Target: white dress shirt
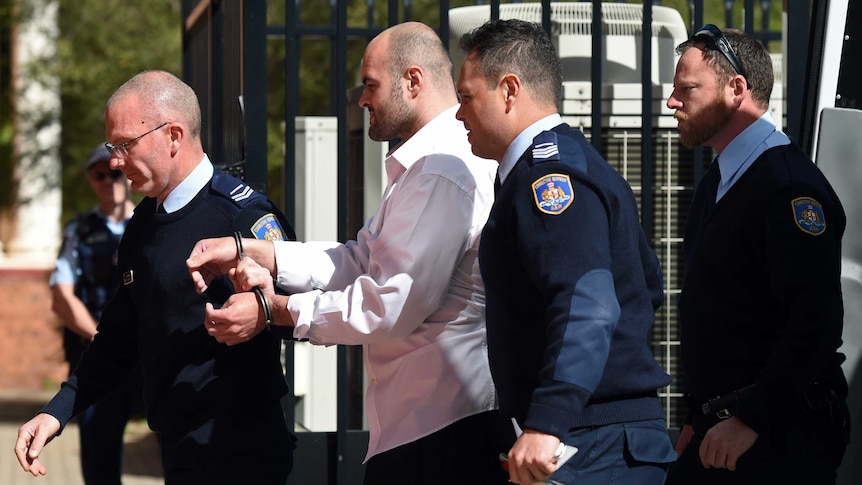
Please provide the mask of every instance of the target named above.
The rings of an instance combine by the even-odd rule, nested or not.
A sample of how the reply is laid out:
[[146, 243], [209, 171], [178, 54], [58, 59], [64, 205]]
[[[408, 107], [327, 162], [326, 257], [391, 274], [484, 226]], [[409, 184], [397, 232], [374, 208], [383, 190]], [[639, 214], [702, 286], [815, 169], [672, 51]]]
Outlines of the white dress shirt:
[[458, 105], [446, 110], [393, 151], [384, 162], [389, 182], [376, 214], [360, 229], [356, 240], [341, 244], [333, 242], [275, 242], [278, 287], [293, 292], [287, 306], [296, 323], [295, 338], [309, 338], [314, 344], [363, 344], [368, 384], [366, 408], [370, 434], [367, 458], [430, 434], [462, 418], [497, 408], [496, 396], [487, 359], [484, 288], [478, 265], [478, 241], [493, 202], [493, 184], [497, 163], [473, 156], [463, 124], [455, 118]]
[[213, 177], [214, 173], [214, 169], [213, 165], [205, 153], [204, 156], [194, 170], [176, 187], [171, 191], [162, 203], [167, 214], [181, 209], [187, 205]]

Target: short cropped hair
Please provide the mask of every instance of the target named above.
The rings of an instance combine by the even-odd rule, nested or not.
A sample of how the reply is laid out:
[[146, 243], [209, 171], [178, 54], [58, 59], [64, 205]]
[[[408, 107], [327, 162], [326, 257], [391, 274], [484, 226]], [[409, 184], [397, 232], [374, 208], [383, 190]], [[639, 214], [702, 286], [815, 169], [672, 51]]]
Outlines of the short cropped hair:
[[556, 106], [562, 97], [562, 67], [555, 48], [545, 31], [535, 23], [515, 19], [507, 20], [491, 20], [462, 36], [459, 45], [467, 54], [475, 57], [479, 73], [493, 85], [506, 73], [516, 74], [529, 89], [534, 99], [549, 106]]
[[[767, 49], [757, 40], [745, 33], [736, 29], [726, 29], [721, 32], [733, 48], [745, 74], [752, 98], [759, 107], [767, 110], [774, 83], [774, 77], [772, 61]], [[676, 49], [677, 54], [682, 54], [691, 48], [696, 47], [702, 50], [704, 59], [714, 68], [717, 79], [721, 82], [726, 82], [737, 73], [721, 52], [715, 49], [707, 48], [702, 38], [694, 37], [678, 45]]]

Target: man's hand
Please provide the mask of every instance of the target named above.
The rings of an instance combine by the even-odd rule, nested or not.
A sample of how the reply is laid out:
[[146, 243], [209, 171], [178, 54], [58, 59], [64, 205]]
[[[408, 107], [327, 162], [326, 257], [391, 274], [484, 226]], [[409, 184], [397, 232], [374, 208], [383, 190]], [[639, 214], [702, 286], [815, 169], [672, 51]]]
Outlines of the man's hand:
[[738, 458], [753, 446], [758, 437], [757, 433], [736, 417], [731, 417], [716, 424], [706, 434], [699, 450], [701, 460], [705, 468], [725, 468], [731, 471], [735, 471]]
[[41, 413], [23, 425], [19, 429], [14, 451], [18, 460], [24, 471], [30, 472], [34, 476], [45, 475], [47, 471], [45, 467], [38, 459], [45, 445], [53, 439], [60, 430], [60, 422], [54, 417], [45, 413]]
[[205, 324], [208, 333], [219, 342], [230, 346], [247, 342], [265, 329], [264, 316], [256, 295], [252, 292], [243, 292], [232, 295], [220, 309], [214, 309], [211, 303], [206, 304]]
[[241, 292], [230, 296], [221, 309], [216, 309], [208, 302], [206, 306], [205, 325], [209, 334], [219, 342], [229, 345], [235, 345], [248, 341], [265, 329], [265, 317], [263, 309], [257, 295], [251, 290], [259, 286], [272, 306], [275, 295], [274, 285], [271, 275], [267, 269], [261, 266], [250, 257], [246, 256], [236, 266], [227, 272], [235, 289]]
[[234, 238], [230, 237], [207, 239], [200, 240], [194, 247], [186, 263], [198, 293], [203, 293], [213, 279], [225, 274], [237, 266], [237, 247]]
[[271, 274], [269, 270], [260, 265], [250, 257], [246, 257], [237, 264], [235, 268], [229, 270], [228, 273], [234, 288], [238, 291], [250, 291], [255, 287], [260, 287], [269, 298], [274, 294], [274, 282]]
[[556, 469], [556, 462], [554, 457], [561, 440], [555, 436], [527, 429], [517, 440], [508, 454], [508, 462], [510, 481], [522, 485], [531, 485], [549, 478]]
[[680, 457], [688, 445], [694, 435], [694, 430], [692, 424], [685, 424], [681, 430], [677, 442], [675, 446], [675, 450]]

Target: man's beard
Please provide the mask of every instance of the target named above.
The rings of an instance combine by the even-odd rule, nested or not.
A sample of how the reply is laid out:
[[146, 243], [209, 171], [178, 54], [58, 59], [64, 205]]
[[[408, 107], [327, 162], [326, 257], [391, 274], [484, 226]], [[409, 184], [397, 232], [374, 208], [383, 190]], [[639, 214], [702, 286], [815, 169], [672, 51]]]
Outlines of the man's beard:
[[707, 106], [693, 114], [688, 114], [678, 111], [674, 116], [686, 120], [678, 128], [681, 143], [688, 148], [692, 148], [703, 145], [728, 123], [733, 114], [733, 110], [724, 104], [723, 99], [719, 93]]
[[377, 141], [387, 141], [399, 138], [402, 131], [410, 120], [411, 116], [408, 104], [400, 97], [399, 86], [395, 85], [387, 104], [379, 109], [375, 109], [375, 123], [369, 127], [368, 134], [371, 139]]

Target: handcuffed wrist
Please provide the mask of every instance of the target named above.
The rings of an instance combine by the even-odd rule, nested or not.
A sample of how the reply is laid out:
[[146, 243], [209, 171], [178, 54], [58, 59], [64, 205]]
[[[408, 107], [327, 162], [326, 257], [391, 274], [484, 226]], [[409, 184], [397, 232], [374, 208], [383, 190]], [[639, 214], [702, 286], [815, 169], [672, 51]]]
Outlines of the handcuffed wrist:
[[259, 303], [263, 310], [266, 330], [270, 332], [273, 320], [271, 308], [267, 298], [263, 291], [260, 287], [254, 287], [252, 290], [257, 297]]

